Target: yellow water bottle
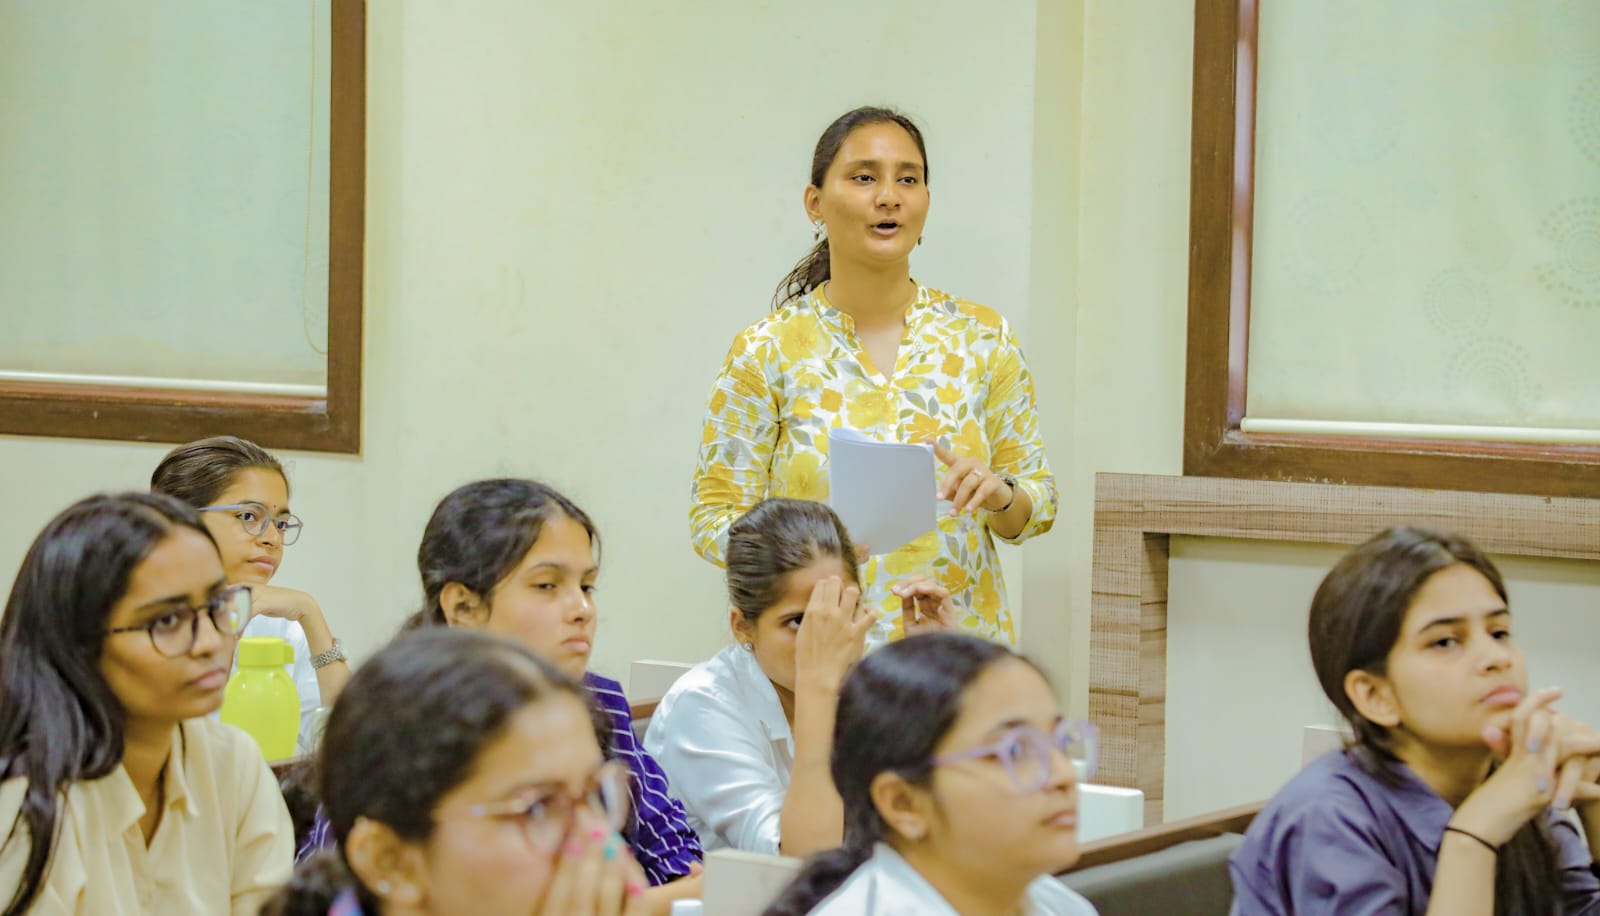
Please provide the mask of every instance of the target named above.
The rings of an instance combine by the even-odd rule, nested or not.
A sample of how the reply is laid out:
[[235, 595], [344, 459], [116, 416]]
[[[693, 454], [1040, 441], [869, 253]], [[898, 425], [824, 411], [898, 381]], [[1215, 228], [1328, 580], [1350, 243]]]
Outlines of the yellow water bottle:
[[239, 727], [255, 739], [269, 763], [295, 756], [300, 715], [298, 693], [284, 666], [293, 662], [293, 650], [287, 642], [277, 637], [249, 637], [239, 640], [236, 671], [227, 683], [220, 713], [221, 721]]

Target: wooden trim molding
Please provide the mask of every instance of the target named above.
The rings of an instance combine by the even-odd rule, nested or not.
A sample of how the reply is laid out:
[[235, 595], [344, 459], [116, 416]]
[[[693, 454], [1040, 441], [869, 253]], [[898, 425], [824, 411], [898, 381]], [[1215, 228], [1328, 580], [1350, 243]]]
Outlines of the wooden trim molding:
[[1192, 116], [1189, 292], [1183, 473], [1193, 476], [1286, 480], [1600, 498], [1600, 448], [1494, 444], [1486, 442], [1247, 434], [1239, 427], [1245, 411], [1253, 242], [1254, 172], [1259, 0], [1196, 0]]
[[1096, 489], [1090, 634], [1089, 713], [1100, 734], [1100, 757], [1096, 782], [1140, 789], [1146, 794], [1146, 824], [1161, 823], [1164, 797], [1167, 595], [1170, 536], [1175, 535], [1325, 544], [1358, 544], [1386, 527], [1402, 524], [1424, 524], [1461, 533], [1492, 554], [1600, 561], [1600, 500], [1238, 479], [1099, 474]]
[[1084, 844], [1073, 871], [1124, 861], [1155, 853], [1188, 842], [1209, 839], [1229, 833], [1244, 833], [1264, 806], [1265, 801], [1258, 801], [1109, 837]]
[[328, 324], [327, 392], [324, 398], [236, 395], [217, 392], [38, 383], [0, 385], [0, 434], [181, 443], [215, 434], [239, 434], [272, 448], [357, 453], [361, 450], [366, 104], [366, 0], [331, 0]]

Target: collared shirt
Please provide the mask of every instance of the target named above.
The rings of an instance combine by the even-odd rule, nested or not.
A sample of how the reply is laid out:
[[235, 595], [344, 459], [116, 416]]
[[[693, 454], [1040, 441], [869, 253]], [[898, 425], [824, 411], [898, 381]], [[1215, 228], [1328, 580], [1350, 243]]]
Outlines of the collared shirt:
[[684, 802], [690, 821], [708, 851], [726, 847], [771, 854], [779, 853], [780, 815], [789, 783], [794, 754], [792, 733], [775, 689], [750, 652], [732, 644], [681, 676], [657, 705], [645, 737], [645, 747], [659, 760]]
[[[977, 457], [997, 474], [1013, 476], [1032, 501], [1032, 513], [1013, 543], [1050, 530], [1059, 498], [1039, 434], [1032, 379], [1009, 324], [996, 311], [921, 285], [905, 316], [906, 328], [895, 365], [887, 376], [874, 365], [855, 334], [853, 319], [831, 306], [821, 289], [785, 305], [736, 337], [711, 391], [692, 491], [690, 524], [693, 546], [705, 559], [723, 565], [728, 530], [737, 518], [766, 497], [828, 500], [828, 432], [848, 427], [879, 441], [919, 443], [943, 435], [958, 455]], [[952, 517], [941, 511], [936, 528], [893, 552], [872, 557], [862, 569], [863, 605], [880, 609], [880, 618], [867, 640], [874, 646], [904, 634], [900, 599], [888, 589], [895, 580], [913, 575], [928, 575], [951, 591], [964, 630], [1014, 644], [1014, 609], [1009, 605], [986, 511]]]
[[[703, 858], [700, 840], [681, 803], [672, 796], [666, 773], [638, 743], [632, 729], [629, 705], [618, 682], [589, 672], [584, 675], [583, 684], [611, 720], [611, 738], [607, 757], [625, 761], [633, 777], [631, 786], [634, 820], [626, 834], [630, 849], [653, 887], [690, 874], [690, 866]], [[319, 806], [311, 832], [296, 856], [297, 860], [303, 860], [319, 849], [333, 845], [335, 838], [324, 810]]]
[[[63, 914], [181, 916], [253, 915], [292, 873], [293, 829], [277, 785], [256, 744], [238, 729], [201, 718], [174, 727], [172, 751], [164, 773], [164, 812], [147, 847], [139, 822], [147, 808], [122, 765], [103, 778], [71, 783], [61, 810], [59, 838], [32, 914]], [[30, 847], [23, 827], [0, 853], [0, 885], [8, 895], [18, 884]], [[0, 784], [0, 824], [7, 830], [22, 805], [27, 779], [15, 778]]]
[[[294, 660], [283, 667], [295, 686], [300, 708], [300, 723], [297, 739], [297, 751], [301, 754], [311, 754], [315, 750], [317, 736], [315, 732], [319, 718], [317, 714], [322, 705], [320, 687], [311, 658], [309, 643], [299, 622], [257, 614], [249, 620], [241, 637], [275, 637], [287, 641], [293, 652]], [[211, 713], [210, 718], [219, 722], [220, 711]], [[233, 669], [237, 672], [237, 659]]]
[[[1383, 765], [1394, 778], [1392, 785], [1362, 767], [1354, 751], [1335, 751], [1316, 759], [1289, 781], [1257, 816], [1229, 864], [1235, 890], [1234, 916], [1334, 916], [1397, 916], [1426, 913], [1443, 832], [1455, 810], [1403, 764]], [[1600, 915], [1600, 882], [1591, 871], [1592, 855], [1574, 823], [1547, 810], [1545, 817], [1556, 846], [1566, 916]]]
[[608, 757], [625, 761], [632, 772], [632, 795], [635, 817], [627, 838], [632, 852], [652, 885], [660, 885], [689, 874], [691, 865], [702, 860], [703, 854], [699, 837], [687, 818], [683, 804], [672, 796], [667, 776], [660, 765], [639, 744], [633, 731], [629, 704], [618, 682], [590, 672], [585, 674], [583, 683], [612, 721], [612, 734]]
[[[811, 911], [812, 916], [960, 916], [957, 912], [929, 882], [889, 846], [881, 843], [875, 846], [873, 854], [832, 894]], [[1023, 916], [1093, 916], [1097, 912], [1089, 901], [1051, 876], [1045, 874], [1027, 885], [1022, 911]]]

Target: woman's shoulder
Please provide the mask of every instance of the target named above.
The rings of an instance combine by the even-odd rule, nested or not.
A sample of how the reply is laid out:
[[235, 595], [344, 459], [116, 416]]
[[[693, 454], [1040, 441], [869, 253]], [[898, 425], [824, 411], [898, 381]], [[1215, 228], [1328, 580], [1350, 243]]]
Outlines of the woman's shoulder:
[[186, 720], [181, 724], [182, 734], [183, 757], [187, 770], [203, 772], [215, 778], [219, 785], [230, 784], [230, 780], [221, 778], [225, 773], [241, 777], [231, 782], [243, 781], [245, 774], [249, 774], [253, 785], [253, 777], [267, 767], [259, 745], [241, 728], [207, 717]]
[[1414, 807], [1429, 800], [1409, 797], [1417, 793], [1412, 778], [1379, 762], [1364, 762], [1355, 750], [1332, 751], [1308, 763], [1268, 801], [1247, 832], [1246, 848], [1277, 848], [1290, 835], [1311, 834], [1325, 839], [1343, 835], [1359, 835], [1372, 840], [1398, 826], [1405, 819], [1400, 812], [1401, 807]]
[[970, 322], [990, 330], [1001, 330], [1007, 327], [1006, 319], [998, 310], [971, 300], [963, 299], [941, 290], [924, 286], [924, 300], [931, 307], [948, 318], [960, 321]]
[[735, 340], [735, 349], [742, 347], [749, 349], [764, 343], [778, 343], [787, 329], [799, 321], [814, 321], [818, 314], [817, 307], [811, 293], [784, 303], [740, 331]]
[[743, 678], [738, 668], [737, 647], [730, 645], [720, 650], [710, 658], [698, 663], [679, 677], [665, 693], [658, 707], [662, 714], [674, 705], [707, 703], [726, 704], [741, 692]]
[[1028, 912], [1033, 916], [1096, 916], [1097, 911], [1089, 900], [1054, 877], [1046, 875], [1036, 879], [1027, 887]]

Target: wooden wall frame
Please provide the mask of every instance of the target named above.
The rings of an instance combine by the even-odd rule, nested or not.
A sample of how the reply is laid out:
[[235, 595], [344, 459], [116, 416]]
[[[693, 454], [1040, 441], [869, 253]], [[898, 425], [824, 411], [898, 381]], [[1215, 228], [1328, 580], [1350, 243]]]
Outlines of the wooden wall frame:
[[0, 383], [0, 434], [168, 442], [179, 443], [215, 434], [239, 434], [269, 447], [359, 454], [361, 438], [366, 106], [366, 0], [330, 0], [330, 59], [328, 357], [326, 396], [319, 398], [42, 383]]
[[1141, 789], [1146, 795], [1146, 825], [1161, 823], [1164, 798], [1167, 594], [1170, 536], [1175, 535], [1325, 544], [1357, 544], [1392, 524], [1421, 524], [1458, 532], [1495, 554], [1600, 561], [1600, 500], [1233, 479], [1106, 474], [1097, 474], [1090, 630], [1089, 713], [1101, 736], [1097, 782]]
[[1239, 427], [1245, 413], [1251, 274], [1258, 10], [1263, 0], [1196, 0], [1192, 121], [1188, 328], [1183, 473], [1195, 476], [1314, 481], [1385, 486], [1421, 487], [1574, 497], [1600, 497], [1600, 448], [1348, 437], [1245, 434]]

